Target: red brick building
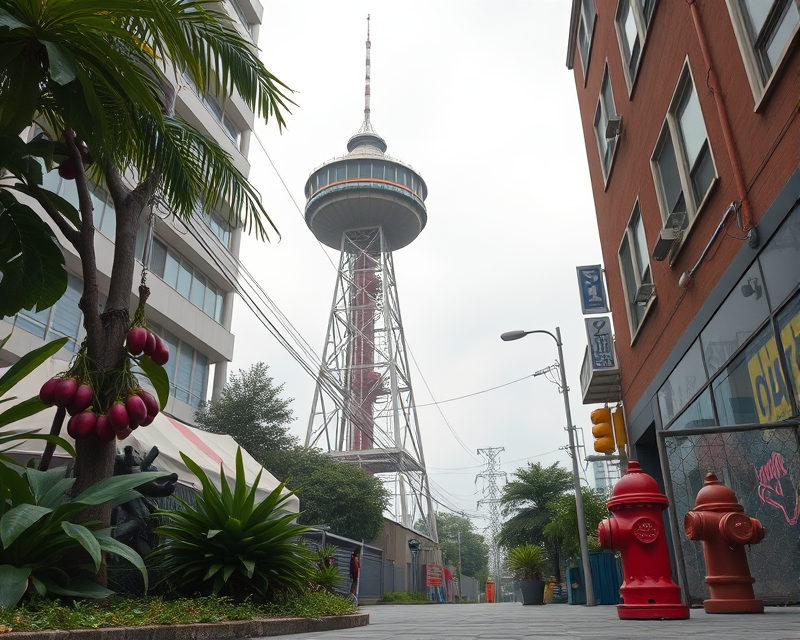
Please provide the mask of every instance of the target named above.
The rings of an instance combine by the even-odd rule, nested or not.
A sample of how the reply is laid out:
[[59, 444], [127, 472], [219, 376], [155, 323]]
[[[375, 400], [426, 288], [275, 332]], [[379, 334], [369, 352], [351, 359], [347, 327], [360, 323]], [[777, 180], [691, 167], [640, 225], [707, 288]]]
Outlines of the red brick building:
[[800, 3], [796, 0], [574, 0], [566, 65], [574, 72], [590, 171], [620, 372], [619, 388], [627, 419], [630, 455], [661, 482], [672, 503], [668, 518], [680, 581], [688, 597], [696, 601], [706, 596], [701, 548], [683, 535], [682, 520], [709, 470], [734, 489], [749, 515], [760, 518], [770, 535], [749, 553], [758, 595], [768, 602], [800, 601], [800, 455], [797, 448], [800, 407], [800, 116], [800, 35]]

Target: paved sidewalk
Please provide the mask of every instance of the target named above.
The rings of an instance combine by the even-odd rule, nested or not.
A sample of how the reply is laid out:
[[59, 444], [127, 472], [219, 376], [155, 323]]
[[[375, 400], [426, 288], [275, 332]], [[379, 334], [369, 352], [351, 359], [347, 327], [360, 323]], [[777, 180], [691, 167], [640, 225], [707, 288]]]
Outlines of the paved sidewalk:
[[556, 604], [523, 607], [519, 602], [498, 604], [430, 605], [379, 605], [363, 607], [363, 611], [370, 614], [370, 624], [366, 627], [318, 633], [307, 633], [281, 637], [302, 640], [519, 640], [547, 638], [614, 640], [680, 640], [693, 639], [756, 640], [800, 640], [800, 607], [768, 608], [764, 614], [748, 615], [708, 615], [701, 609], [692, 609], [690, 621], [621, 621], [614, 606], [587, 607]]

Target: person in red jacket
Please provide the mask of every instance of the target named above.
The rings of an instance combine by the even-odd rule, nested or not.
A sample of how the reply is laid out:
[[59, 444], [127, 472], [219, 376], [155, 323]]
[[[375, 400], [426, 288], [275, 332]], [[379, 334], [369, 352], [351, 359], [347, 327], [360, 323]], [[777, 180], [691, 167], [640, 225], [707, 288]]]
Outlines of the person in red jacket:
[[359, 549], [355, 548], [352, 552], [350, 559], [349, 575], [351, 582], [350, 596], [356, 597], [357, 595], [358, 582], [360, 573], [360, 568]]

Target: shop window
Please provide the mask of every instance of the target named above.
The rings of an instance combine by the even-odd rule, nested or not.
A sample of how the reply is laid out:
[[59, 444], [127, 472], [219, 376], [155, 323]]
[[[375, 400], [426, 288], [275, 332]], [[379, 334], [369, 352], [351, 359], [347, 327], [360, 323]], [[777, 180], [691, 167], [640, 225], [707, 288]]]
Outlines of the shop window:
[[707, 388], [703, 393], [676, 418], [672, 424], [668, 427], [670, 431], [716, 426], [717, 422], [714, 416], [709, 389]]
[[796, 408], [800, 408], [800, 294], [797, 294], [784, 309], [777, 314], [777, 322], [781, 346], [788, 371]]
[[767, 291], [772, 309], [777, 309], [783, 302], [800, 285], [800, 268], [786, 268], [790, 265], [800, 265], [800, 205], [796, 205], [788, 217], [782, 224], [759, 256], [759, 260], [764, 276]]
[[778, 421], [791, 416], [792, 412], [786, 382], [780, 360], [777, 343], [772, 327], [768, 326], [755, 338], [713, 382], [713, 390], [720, 425], [765, 423]]
[[708, 373], [712, 375], [722, 367], [729, 359], [752, 335], [769, 315], [769, 308], [763, 286], [763, 281], [757, 262], [743, 276], [703, 330], [700, 337]]
[[702, 388], [706, 384], [707, 378], [699, 340], [696, 340], [684, 356], [659, 390], [657, 396], [663, 426], [669, 424], [683, 408]]

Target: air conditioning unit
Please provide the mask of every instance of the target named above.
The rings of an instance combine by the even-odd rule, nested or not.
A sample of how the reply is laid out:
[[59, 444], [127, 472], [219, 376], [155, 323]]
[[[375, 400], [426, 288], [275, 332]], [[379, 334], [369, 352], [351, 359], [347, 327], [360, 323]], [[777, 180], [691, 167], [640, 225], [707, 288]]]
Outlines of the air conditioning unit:
[[634, 303], [639, 306], [646, 306], [648, 302], [655, 294], [655, 283], [643, 283], [637, 290]]
[[665, 228], [660, 231], [658, 241], [653, 249], [652, 256], [655, 261], [662, 261], [666, 259], [674, 243], [680, 238], [682, 231], [676, 228]]
[[611, 139], [615, 138], [619, 136], [622, 130], [622, 116], [617, 115], [609, 118], [606, 126], [605, 135], [606, 139]]

